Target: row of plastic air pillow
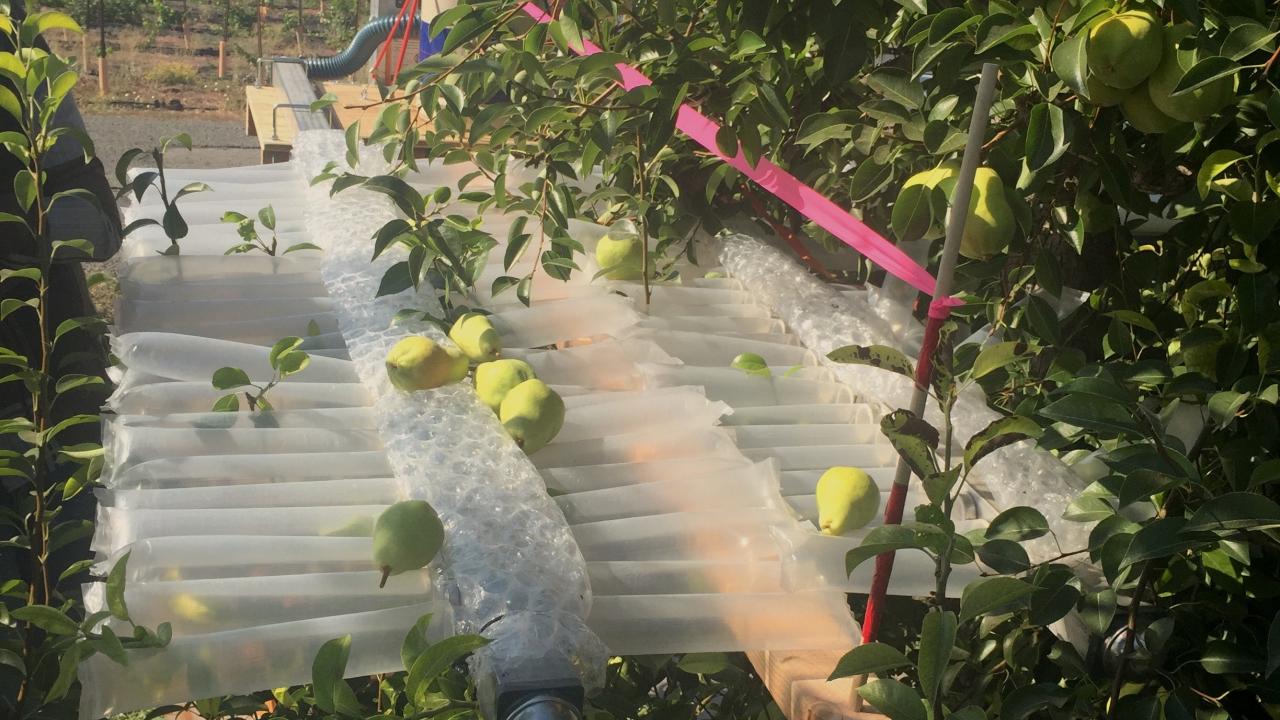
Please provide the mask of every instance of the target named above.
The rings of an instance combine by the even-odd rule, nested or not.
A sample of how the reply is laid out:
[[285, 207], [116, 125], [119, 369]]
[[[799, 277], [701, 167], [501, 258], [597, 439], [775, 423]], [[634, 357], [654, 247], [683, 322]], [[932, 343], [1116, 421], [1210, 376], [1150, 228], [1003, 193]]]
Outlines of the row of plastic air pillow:
[[[718, 256], [728, 270], [781, 317], [808, 346], [824, 356], [822, 362], [859, 393], [890, 407], [907, 407], [912, 384], [909, 378], [869, 366], [836, 364], [825, 359], [825, 353], [842, 345], [896, 344], [888, 323], [876, 313], [885, 311], [883, 302], [874, 307], [850, 301], [814, 278], [784, 254], [749, 237], [738, 235], [723, 239]], [[1025, 505], [1037, 509], [1048, 519], [1053, 535], [1024, 543], [1033, 561], [1055, 557], [1063, 551], [1088, 546], [1087, 525], [1062, 519], [1063, 511], [1086, 484], [1056, 457], [1027, 441], [997, 449], [986, 458], [971, 479], [974, 487], [998, 509]], [[952, 417], [959, 446], [1000, 415], [988, 407], [981, 389], [973, 383], [962, 390]], [[926, 418], [941, 423], [935, 403], [930, 403]]]
[[[302, 414], [206, 413], [218, 395], [205, 374], [213, 364], [242, 364], [264, 371], [266, 349], [187, 336], [142, 333], [124, 354], [133, 364], [110, 404], [119, 414], [108, 425], [109, 468], [94, 545], [103, 560], [98, 571], [104, 573], [129, 551], [126, 596], [134, 621], [150, 626], [171, 622], [175, 637], [167, 649], [134, 655], [126, 667], [95, 657], [82, 665], [82, 716], [89, 717], [212, 695], [260, 690], [268, 669], [274, 685], [307, 683], [314, 654], [322, 642], [349, 633], [356, 638], [349, 667], [355, 672], [373, 672], [395, 661], [406, 629], [425, 613], [435, 613], [432, 634], [436, 639], [451, 631], [448, 604], [436, 602], [424, 573], [400, 576], [386, 595], [355, 590], [376, 587], [368, 538], [326, 537], [323, 550], [291, 543], [312, 538], [273, 536], [265, 553], [264, 538], [233, 524], [217, 529], [220, 535], [183, 535], [232, 514], [244, 520], [244, 505], [269, 506], [295, 498], [292, 506], [386, 503], [398, 498], [382, 451], [260, 454], [262, 443], [245, 429], [267, 422], [294, 447], [343, 447], [334, 427], [357, 425], [368, 399], [362, 387], [350, 382], [287, 383], [274, 389], [272, 399], [280, 406], [314, 408]], [[207, 297], [242, 296], [248, 287], [283, 289], [292, 283], [271, 281], [315, 276], [315, 264], [295, 258], [187, 256], [132, 260], [122, 275], [123, 295], [180, 298], [205, 292]], [[316, 357], [314, 367], [328, 380], [342, 380], [345, 363]], [[86, 596], [90, 606], [103, 606], [102, 585], [90, 584]], [[182, 373], [183, 363], [198, 362], [203, 352], [213, 353], [195, 373]], [[143, 372], [142, 367], [191, 379], [174, 381]], [[283, 522], [296, 530], [305, 522], [297, 511]], [[259, 525], [278, 528], [277, 519], [257, 512]], [[377, 444], [368, 429], [355, 431], [366, 446]], [[257, 294], [267, 306], [274, 298], [271, 289]], [[312, 482], [282, 483], [306, 473]], [[177, 353], [181, 363], [165, 363], [167, 352]], [[232, 483], [243, 492], [227, 492]]]
[[[852, 626], [841, 592], [791, 593], [782, 587], [777, 528], [795, 526], [777, 492], [777, 463], [770, 461], [753, 463], [735, 446], [733, 432], [716, 426], [728, 405], [709, 401], [700, 387], [648, 385], [642, 365], [677, 368], [676, 352], [691, 353], [701, 346], [694, 333], [658, 338], [627, 330], [623, 340], [587, 331], [570, 321], [550, 324], [562, 338], [556, 349], [528, 349], [516, 328], [496, 323], [503, 335], [505, 355], [522, 357], [566, 396], [566, 424], [555, 442], [532, 457], [574, 529], [574, 536], [587, 559], [595, 597], [590, 623], [614, 652], [685, 651], [791, 647], [842, 648], [852, 643]], [[781, 324], [733, 289], [655, 287], [649, 311], [661, 306], [672, 310], [671, 323], [681, 330], [722, 331], [737, 320], [755, 323], [746, 332], [781, 330]], [[532, 311], [569, 306], [589, 318], [601, 297], [616, 298], [623, 286], [595, 279], [589, 241], [582, 269], [567, 282], [539, 281], [534, 286]], [[618, 417], [634, 417], [648, 426], [643, 432], [620, 435], [596, 432], [596, 439], [579, 440], [575, 429]], [[804, 349], [762, 345], [740, 336], [725, 341], [744, 343], [735, 352], [761, 349], [778, 361], [805, 362]], [[493, 297], [477, 292], [489, 310], [501, 313], [516, 302], [512, 295]], [[760, 609], [773, 607], [788, 614], [788, 622], [759, 623]], [[728, 636], [714, 643], [700, 642], [708, 625], [724, 628]], [[679, 327], [681, 309], [691, 307], [701, 325]], [[710, 616], [697, 611], [706, 598], [715, 601]], [[692, 616], [695, 630], [672, 618]], [[497, 251], [484, 272], [495, 273]], [[636, 596], [647, 596], [653, 602], [639, 607]], [[639, 304], [635, 290], [625, 294]], [[708, 407], [705, 415], [689, 408]], [[652, 318], [646, 313], [635, 327]]]
[[[869, 470], [885, 492], [889, 489], [896, 457], [879, 436], [878, 427], [867, 425], [872, 416], [868, 406], [844, 405], [853, 399], [848, 387], [835, 382], [829, 370], [811, 365], [796, 365], [765, 379], [726, 366], [738, 352], [759, 351], [773, 367], [788, 367], [785, 363], [814, 362], [810, 353], [794, 346], [795, 339], [785, 334], [780, 322], [766, 316], [772, 331], [745, 338], [742, 329], [709, 323], [701, 333], [664, 333], [665, 328], [651, 328], [628, 334], [631, 339], [653, 341], [684, 362], [705, 364], [636, 363], [645, 386], [699, 385], [711, 399], [727, 400], [738, 409], [723, 420], [741, 430], [739, 426], [762, 425], [759, 429], [745, 428], [734, 441], [748, 457], [773, 460], [782, 466], [782, 491], [792, 508], [810, 522], [816, 522], [816, 502], [812, 490], [823, 469], [836, 464], [857, 464]], [[680, 322], [696, 315], [706, 304], [724, 307], [728, 316], [765, 314], [734, 279], [689, 277], [682, 286], [656, 285], [650, 288], [652, 315], [641, 321], [641, 328], [651, 319]], [[846, 549], [857, 543], [857, 538], [829, 538], [801, 533], [790, 540], [812, 544], [825, 564], [827, 581], [854, 590], [865, 589], [867, 579], [856, 576], [848, 583], [835, 575], [834, 568], [843, 568], [843, 557], [835, 558], [836, 548]], [[982, 527], [981, 518], [994, 516], [993, 510], [974, 495], [963, 496], [959, 515], [966, 527]], [[608, 283], [610, 291], [640, 297], [645, 289], [630, 283]], [[927, 592], [932, 586], [927, 563], [921, 565], [916, 591]], [[849, 408], [861, 408], [857, 421], [864, 426], [860, 429], [831, 425], [817, 428], [814, 423], [848, 423], [853, 421]], [[907, 501], [917, 504], [924, 500], [915, 493]], [[805, 423], [803, 428], [786, 428], [781, 425]], [[811, 580], [803, 583], [804, 587], [816, 586]]]

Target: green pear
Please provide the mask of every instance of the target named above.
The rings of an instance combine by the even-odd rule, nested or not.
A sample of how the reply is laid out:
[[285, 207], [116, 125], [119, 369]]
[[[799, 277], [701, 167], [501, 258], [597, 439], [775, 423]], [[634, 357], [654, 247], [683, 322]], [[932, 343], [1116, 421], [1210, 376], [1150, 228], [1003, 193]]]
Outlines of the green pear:
[[820, 533], [828, 535], [843, 535], [867, 525], [877, 516], [880, 504], [880, 490], [870, 476], [858, 468], [842, 466], [836, 466], [825, 471], [817, 482], [816, 493]]
[[484, 362], [498, 359], [502, 348], [501, 337], [487, 316], [472, 312], [463, 314], [454, 323], [449, 332], [449, 336], [472, 362]]
[[461, 380], [466, 374], [468, 367], [467, 358], [457, 349], [443, 346], [424, 336], [409, 336], [398, 341], [388, 353], [385, 363], [389, 379], [395, 387], [406, 392], [436, 388]]
[[424, 567], [436, 556], [444, 541], [444, 529], [439, 517], [429, 503], [419, 500], [408, 500], [395, 503], [386, 508], [375, 522], [373, 532], [373, 557], [375, 565], [382, 573], [379, 588], [383, 587], [388, 577]]
[[1148, 80], [1147, 87], [1151, 102], [1164, 114], [1172, 118], [1186, 122], [1199, 121], [1223, 109], [1234, 101], [1237, 78], [1235, 74], [1220, 78], [1189, 92], [1174, 96], [1173, 92], [1187, 71], [1202, 59], [1194, 49], [1180, 50], [1177, 43], [1195, 30], [1190, 24], [1180, 24], [1166, 28], [1164, 35], [1165, 48], [1161, 63]]
[[1127, 91], [1109, 86], [1091, 74], [1086, 78], [1086, 90], [1089, 102], [1099, 107], [1111, 107], [1121, 104], [1127, 95]]
[[1136, 87], [1155, 71], [1159, 64], [1164, 50], [1162, 26], [1152, 14], [1141, 11], [1128, 11], [1105, 16], [1090, 26], [1087, 39], [1087, 62], [1089, 71], [1101, 82], [1110, 87], [1123, 90]]
[[[1005, 188], [998, 174], [990, 168], [980, 167], [975, 170], [974, 182], [959, 251], [966, 258], [984, 260], [1004, 251], [1012, 238], [1015, 225], [1012, 209], [1008, 201]], [[958, 173], [942, 180], [939, 185], [951, 200], [958, 178]]]
[[502, 400], [499, 411], [499, 418], [508, 433], [527, 454], [532, 454], [553, 440], [563, 425], [565, 414], [565, 405], [559, 395], [542, 381], [530, 378], [510, 390]]
[[477, 394], [480, 400], [496, 413], [500, 408], [502, 401], [511, 389], [524, 382], [536, 377], [533, 368], [523, 360], [508, 358], [480, 364], [475, 370], [475, 385]]
[[604, 276], [611, 280], [629, 281], [638, 280], [643, 277], [643, 249], [638, 235], [631, 233], [621, 233], [615, 234], [611, 232], [598, 241], [595, 251], [595, 258], [600, 270], [607, 270]]
[[1164, 113], [1152, 102], [1147, 85], [1143, 84], [1132, 91], [1124, 100], [1121, 105], [1122, 112], [1126, 120], [1135, 128], [1144, 134], [1162, 134], [1172, 129], [1180, 124], [1178, 120]]

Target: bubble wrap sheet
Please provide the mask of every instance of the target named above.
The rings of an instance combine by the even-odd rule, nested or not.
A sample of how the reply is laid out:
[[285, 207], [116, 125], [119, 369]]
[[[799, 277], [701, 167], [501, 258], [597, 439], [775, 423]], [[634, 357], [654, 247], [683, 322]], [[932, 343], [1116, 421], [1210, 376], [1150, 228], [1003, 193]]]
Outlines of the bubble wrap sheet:
[[[822, 363], [862, 396], [891, 408], [908, 408], [914, 383], [904, 376], [869, 366], [834, 363], [825, 357], [829, 351], [849, 344], [900, 346], [888, 322], [866, 303], [854, 302], [808, 274], [801, 266], [779, 250], [746, 235], [732, 235], [722, 239], [718, 257], [725, 268], [751, 292], [755, 300], [771, 308], [809, 348], [819, 354]], [[1064, 510], [1086, 484], [1061, 461], [1027, 441], [999, 449], [984, 460], [974, 478], [974, 485], [1000, 509], [1023, 505], [1038, 509], [1048, 520], [1058, 543], [1047, 537], [1026, 544], [1033, 561], [1054, 556], [1061, 552], [1087, 547], [1088, 525], [1061, 519]], [[971, 385], [963, 390], [952, 415], [959, 446], [1000, 415], [988, 408], [980, 389]], [[936, 403], [930, 403], [925, 414], [931, 422], [941, 422]]]
[[[432, 503], [445, 523], [447, 542], [442, 552], [443, 590], [454, 606], [458, 633], [482, 632], [495, 640], [477, 655], [482, 671], [524, 666], [549, 657], [562, 656], [572, 663], [588, 688], [601, 683], [606, 651], [584, 622], [592, 604], [585, 563], [566, 522], [533, 465], [502, 430], [493, 413], [481, 403], [466, 383], [418, 393], [400, 393], [389, 384], [383, 363], [390, 346], [407, 335], [420, 334], [444, 341], [444, 333], [427, 322], [391, 323], [397, 312], [410, 306], [441, 314], [432, 294], [409, 291], [375, 298], [384, 271], [404, 257], [391, 250], [371, 263], [373, 232], [396, 216], [386, 199], [364, 190], [349, 190], [330, 198], [328, 182], [308, 188], [306, 226], [318, 244], [328, 248], [320, 269], [356, 372], [370, 394], [378, 399], [373, 412], [394, 474], [409, 484], [409, 495]], [[302, 179], [316, 176], [331, 159], [345, 156], [344, 136], [338, 131], [303, 132], [294, 148]], [[374, 174], [386, 167], [381, 158], [367, 148], [355, 173]]]

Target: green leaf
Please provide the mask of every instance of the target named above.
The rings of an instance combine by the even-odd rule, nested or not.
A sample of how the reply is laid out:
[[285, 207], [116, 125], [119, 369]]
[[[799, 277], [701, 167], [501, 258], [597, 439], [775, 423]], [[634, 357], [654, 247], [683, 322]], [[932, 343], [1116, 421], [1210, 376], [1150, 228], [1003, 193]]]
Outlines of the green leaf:
[[65, 13], [57, 11], [42, 11], [28, 16], [24, 23], [24, 30], [28, 25], [33, 29], [35, 35], [43, 35], [54, 29], [64, 30], [78, 34], [83, 31], [77, 22], [70, 16]]
[[6, 648], [0, 648], [0, 666], [5, 666], [16, 670], [21, 676], [26, 677], [26, 667], [22, 657], [13, 651]]
[[1229, 58], [1218, 56], [1210, 56], [1199, 61], [1186, 72], [1176, 85], [1171, 94], [1175, 98], [1205, 86], [1221, 78], [1231, 76], [1242, 69], [1237, 63]]
[[1041, 537], [1049, 532], [1049, 526], [1043, 514], [1033, 508], [1024, 506], [1017, 506], [1002, 512], [991, 521], [984, 534], [987, 540], [996, 540], [1000, 539], [1021, 542]]
[[1225, 428], [1235, 420], [1239, 411], [1246, 401], [1250, 399], [1249, 395], [1234, 391], [1229, 390], [1217, 392], [1210, 396], [1207, 406], [1211, 416], [1220, 428]]
[[1212, 498], [1206, 502], [1195, 512], [1182, 530], [1184, 532], [1217, 531], [1248, 529], [1262, 529], [1280, 526], [1280, 505], [1269, 498], [1258, 493], [1244, 492], [1231, 492]]
[[6, 86], [0, 85], [0, 111], [3, 111], [14, 118], [23, 118], [25, 114], [23, 105], [15, 93]]
[[1038, 626], [1047, 626], [1063, 618], [1074, 609], [1081, 596], [1077, 580], [1070, 570], [1051, 566], [1037, 569], [1033, 582], [1037, 588], [1028, 601], [1028, 622]]
[[416, 688], [437, 678], [455, 663], [476, 650], [488, 644], [489, 640], [479, 635], [456, 635], [444, 639], [430, 647], [417, 658], [410, 669], [406, 683], [407, 688]]
[[700, 675], [712, 675], [729, 668], [730, 664], [728, 656], [722, 652], [686, 653], [677, 664], [678, 669], [691, 674]]
[[926, 615], [922, 625], [917, 666], [921, 689], [926, 699], [932, 701], [942, 689], [943, 683], [955, 643], [958, 625], [957, 619], [954, 613], [935, 608]]
[[1001, 539], [988, 540], [977, 547], [976, 554], [979, 560], [997, 573], [1006, 574], [1014, 574], [1025, 572], [1030, 566], [1030, 562], [1027, 552], [1021, 545], [1014, 541]]
[[76, 643], [66, 650], [59, 660], [59, 672], [54, 682], [49, 688], [43, 700], [45, 704], [49, 704], [65, 696], [76, 679], [83, 645]]
[[1262, 672], [1266, 666], [1261, 659], [1249, 652], [1243, 647], [1233, 642], [1226, 640], [1217, 639], [1209, 641], [1206, 645], [1199, 662], [1206, 672], [1216, 675], [1228, 675], [1243, 676]]
[[1208, 156], [1202, 164], [1196, 176], [1196, 188], [1200, 198], [1206, 199], [1212, 187], [1213, 180], [1224, 172], [1234, 164], [1245, 158], [1244, 154], [1228, 149], [1214, 151]]
[[73, 374], [71, 375], [65, 375], [58, 379], [55, 389], [56, 394], [62, 394], [81, 387], [93, 385], [100, 385], [104, 384], [103, 378], [93, 375], [81, 375]]
[[759, 355], [755, 353], [742, 353], [734, 358], [730, 365], [731, 368], [740, 370], [749, 375], [767, 377], [771, 377], [771, 372], [765, 360]]
[[859, 164], [850, 178], [848, 191], [851, 201], [856, 203], [867, 199], [884, 187], [893, 176], [893, 168], [889, 165], [876, 163], [872, 159], [867, 159]]
[[729, 158], [733, 158], [737, 156], [739, 149], [739, 141], [733, 129], [726, 124], [719, 128], [715, 135], [715, 139], [717, 148], [721, 154]]
[[243, 369], [231, 367], [223, 367], [216, 370], [212, 376], [212, 384], [215, 390], [227, 390], [250, 385], [252, 381]]
[[1033, 107], [1030, 113], [1025, 142], [1025, 158], [1028, 168], [1033, 172], [1039, 171], [1059, 159], [1067, 150], [1065, 123], [1063, 109], [1057, 105], [1046, 103], [1040, 103]]
[[989, 374], [1027, 356], [1031, 347], [1024, 342], [1016, 341], [1006, 341], [984, 346], [974, 361], [970, 377], [976, 379]]
[[1042, 710], [1049, 708], [1062, 708], [1072, 698], [1073, 690], [1050, 683], [1034, 683], [1017, 689], [1006, 697], [1001, 708], [1000, 716], [1001, 720], [1023, 720]]
[[1222, 56], [1238, 61], [1261, 49], [1270, 50], [1276, 36], [1280, 33], [1269, 30], [1259, 23], [1246, 21], [1235, 26], [1228, 34], [1222, 45], [1221, 52]]
[[169, 205], [166, 209], [161, 223], [167, 237], [174, 241], [185, 238], [188, 233], [188, 226], [181, 214], [177, 205]]
[[804, 119], [796, 133], [796, 145], [804, 145], [810, 147], [831, 140], [849, 140], [855, 120], [849, 113], [816, 113]]
[[927, 477], [938, 472], [936, 453], [939, 441], [939, 432], [925, 421], [906, 410], [896, 410], [882, 417], [880, 424], [881, 431], [890, 441], [898, 453], [919, 477]]
[[925, 98], [923, 86], [919, 83], [912, 81], [908, 74], [894, 68], [882, 68], [868, 75], [864, 80], [868, 85], [882, 96], [910, 110], [918, 110], [923, 106]]
[[238, 412], [240, 407], [239, 397], [234, 393], [221, 396], [212, 406], [211, 411], [216, 412]]
[[370, 177], [361, 185], [366, 189], [385, 195], [391, 199], [404, 215], [410, 218], [419, 218], [425, 211], [425, 201], [422, 195], [414, 188], [399, 177], [387, 175]]
[[903, 188], [896, 198], [891, 211], [890, 225], [894, 235], [901, 243], [922, 239], [945, 215], [945, 197], [940, 190], [922, 185], [914, 185]]
[[1180, 534], [1188, 523], [1184, 517], [1168, 517], [1155, 520], [1141, 528], [1133, 537], [1117, 569], [1122, 570], [1140, 562], [1156, 559], [1162, 559], [1181, 552], [1196, 544], [1197, 540], [1191, 540]]
[[427, 634], [433, 614], [428, 613], [419, 618], [404, 638], [401, 648], [401, 655], [402, 663], [406, 671], [410, 669], [415, 661], [430, 645]]
[[846, 677], [884, 672], [911, 665], [910, 660], [900, 651], [888, 645], [877, 642], [868, 642], [855, 647], [840, 658], [835, 668], [828, 678], [828, 681]]
[[77, 623], [60, 610], [46, 605], [28, 605], [14, 610], [10, 613], [12, 618], [32, 625], [55, 635], [76, 635], [79, 629]]
[[928, 43], [934, 45], [944, 42], [966, 29], [979, 23], [983, 18], [962, 7], [952, 7], [941, 11], [934, 16], [928, 31]]
[[29, 169], [21, 169], [15, 175], [13, 181], [13, 188], [14, 196], [23, 212], [29, 212], [36, 199], [37, 189], [34, 177]]
[[884, 553], [904, 549], [922, 549], [926, 544], [920, 532], [912, 526], [900, 525], [883, 525], [872, 529], [865, 535], [861, 543], [846, 553], [846, 572], [850, 573], [865, 561]]
[[915, 373], [912, 361], [902, 352], [894, 348], [883, 345], [873, 345], [867, 346], [849, 345], [832, 350], [827, 354], [827, 358], [837, 363], [867, 365], [883, 369], [913, 378]]
[[878, 679], [856, 690], [860, 696], [891, 720], [927, 720], [927, 714], [923, 700], [916, 690], [900, 682], [890, 679]]
[[276, 368], [277, 372], [282, 379], [305, 370], [309, 365], [310, 361], [310, 357], [307, 353], [300, 351], [288, 351], [279, 355], [276, 364]]
[[312, 681], [316, 706], [328, 713], [336, 712], [335, 702], [338, 685], [345, 685], [343, 680], [350, 651], [351, 635], [346, 635], [325, 642], [315, 656], [312, 667]]
[[109, 626], [103, 625], [100, 631], [100, 636], [93, 641], [93, 646], [112, 660], [117, 663], [122, 665], [127, 664], [127, 660], [124, 647], [114, 631]]
[[1001, 576], [978, 579], [970, 583], [962, 591], [959, 622], [964, 622], [1006, 607], [1026, 597], [1036, 590], [1035, 586], [1016, 578]]
[[1078, 610], [1080, 618], [1093, 635], [1104, 636], [1109, 630], [1117, 608], [1117, 595], [1114, 589], [1107, 588], [1095, 593], [1085, 593], [1080, 600]]
[[1019, 416], [1008, 416], [996, 420], [970, 438], [965, 447], [964, 456], [965, 467], [971, 469], [981, 460], [992, 452], [1008, 445], [1030, 438], [1039, 438], [1043, 432], [1041, 427], [1031, 419]]
[[[983, 18], [976, 33], [977, 43], [975, 51], [980, 55], [1000, 45], [1024, 38], [1030, 41], [1038, 35], [1038, 31], [1034, 25], [1011, 15], [1000, 13], [994, 13]], [[1062, 74], [1058, 69], [1056, 58], [1058, 48], [1055, 48], [1054, 70], [1061, 76]], [[1059, 45], [1068, 44], [1076, 39], [1075, 38]]]
[[112, 616], [121, 620], [129, 621], [130, 619], [125, 597], [127, 570], [127, 566], [131, 552], [126, 552], [115, 563], [109, 573], [105, 585], [107, 607]]
[[1086, 430], [1107, 434], [1139, 434], [1139, 429], [1128, 409], [1118, 403], [1093, 396], [1081, 394], [1070, 394], [1040, 409], [1038, 413], [1051, 420], [1068, 423]]

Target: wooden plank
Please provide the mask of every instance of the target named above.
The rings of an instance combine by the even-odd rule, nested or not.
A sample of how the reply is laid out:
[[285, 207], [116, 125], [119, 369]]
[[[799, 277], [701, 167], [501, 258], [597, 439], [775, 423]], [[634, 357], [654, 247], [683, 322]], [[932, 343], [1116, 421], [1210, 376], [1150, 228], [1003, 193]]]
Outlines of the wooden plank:
[[250, 85], [245, 88], [246, 98], [246, 133], [258, 136], [262, 162], [274, 162], [282, 157], [287, 159], [291, 151], [293, 142], [297, 134], [297, 125], [293, 114], [283, 109], [275, 113], [275, 125], [273, 138], [273, 111], [276, 106], [286, 102], [283, 90], [273, 87], [259, 87]]

